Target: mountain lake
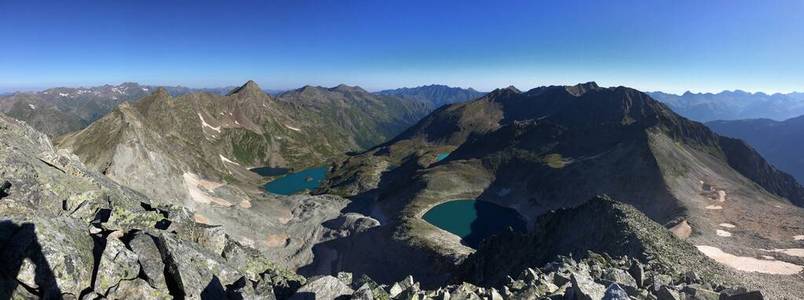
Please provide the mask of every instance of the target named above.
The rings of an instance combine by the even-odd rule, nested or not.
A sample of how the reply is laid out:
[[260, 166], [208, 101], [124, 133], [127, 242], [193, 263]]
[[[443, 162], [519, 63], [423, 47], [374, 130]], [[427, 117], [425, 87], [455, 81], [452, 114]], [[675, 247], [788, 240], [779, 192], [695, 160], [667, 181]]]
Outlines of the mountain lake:
[[446, 202], [435, 206], [424, 214], [423, 219], [437, 227], [452, 233], [462, 238], [462, 244], [476, 249], [482, 240], [490, 236], [504, 231], [509, 227], [518, 232], [527, 232], [526, 222], [523, 217], [515, 210], [489, 202], [470, 199], [463, 199]]
[[286, 195], [293, 195], [308, 190], [314, 190], [320, 186], [322, 180], [326, 177], [327, 167], [322, 166], [305, 169], [298, 172], [291, 173], [269, 182], [264, 186], [267, 191], [275, 194]]

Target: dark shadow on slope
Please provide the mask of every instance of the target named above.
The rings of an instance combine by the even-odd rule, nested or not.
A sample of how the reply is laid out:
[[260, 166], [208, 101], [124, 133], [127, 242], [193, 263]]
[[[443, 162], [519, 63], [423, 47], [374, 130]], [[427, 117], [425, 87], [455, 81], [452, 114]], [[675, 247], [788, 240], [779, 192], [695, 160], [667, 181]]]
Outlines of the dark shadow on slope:
[[[25, 223], [18, 225], [8, 220], [0, 222], [0, 300], [11, 299], [16, 289], [23, 288], [29, 293], [44, 299], [61, 299], [61, 293], [52, 270], [43, 253], [35, 232], [35, 225], [31, 223]], [[34, 281], [36, 288], [24, 284], [16, 280], [25, 258], [35, 265], [35, 274]]]
[[207, 300], [222, 299], [226, 299], [226, 291], [222, 284], [218, 278], [218, 277], [213, 275], [213, 277], [208, 284], [200, 294], [201, 299]]
[[523, 233], [527, 232], [527, 225], [525, 219], [516, 210], [484, 201], [474, 201], [474, 207], [476, 211], [477, 217], [470, 225], [470, 234], [462, 238], [462, 243], [468, 246], [476, 249], [483, 240], [493, 235], [508, 231], [520, 232]]

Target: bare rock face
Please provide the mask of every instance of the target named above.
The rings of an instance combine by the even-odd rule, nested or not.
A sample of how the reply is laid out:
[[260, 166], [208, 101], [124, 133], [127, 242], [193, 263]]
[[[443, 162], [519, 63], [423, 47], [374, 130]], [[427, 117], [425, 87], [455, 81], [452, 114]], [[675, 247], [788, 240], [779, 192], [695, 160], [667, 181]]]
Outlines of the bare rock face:
[[337, 278], [332, 276], [324, 276], [309, 282], [297, 290], [293, 297], [290, 298], [293, 300], [305, 300], [328, 299], [335, 299], [339, 297], [351, 295], [353, 291], [350, 287]]
[[100, 294], [106, 294], [110, 288], [119, 284], [123, 281], [132, 280], [136, 278], [140, 271], [140, 267], [137, 254], [132, 251], [127, 249], [125, 244], [119, 238], [121, 235], [116, 232], [111, 234], [106, 238], [105, 245], [100, 261], [97, 268], [94, 290]]

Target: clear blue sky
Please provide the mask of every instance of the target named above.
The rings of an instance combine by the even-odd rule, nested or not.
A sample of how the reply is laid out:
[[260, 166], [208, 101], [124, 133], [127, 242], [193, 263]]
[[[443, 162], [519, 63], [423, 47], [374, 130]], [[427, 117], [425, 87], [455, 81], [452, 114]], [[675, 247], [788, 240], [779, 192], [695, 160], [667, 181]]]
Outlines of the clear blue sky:
[[236, 85], [253, 78], [264, 88], [293, 88], [308, 84], [331, 86], [343, 83], [362, 86], [370, 90], [437, 83], [488, 90], [512, 84], [523, 89], [549, 84], [566, 84], [593, 80], [605, 86], [626, 85], [645, 90], [682, 91], [715, 91], [733, 89], [770, 92], [804, 90], [804, 1], [675, 1], [442, 1], [298, 1], [172, 1], [0, 0], [0, 90], [131, 82], [198, 87]]

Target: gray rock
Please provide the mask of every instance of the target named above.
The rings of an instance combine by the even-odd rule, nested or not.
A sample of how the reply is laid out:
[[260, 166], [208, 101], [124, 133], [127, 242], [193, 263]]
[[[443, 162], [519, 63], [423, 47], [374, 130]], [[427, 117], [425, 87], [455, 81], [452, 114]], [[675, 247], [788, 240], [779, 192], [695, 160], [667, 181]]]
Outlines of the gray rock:
[[659, 288], [657, 294], [656, 292], [657, 300], [681, 300], [682, 298], [680, 294], [676, 291], [666, 285], [664, 285]]
[[597, 283], [593, 281], [591, 277], [585, 274], [579, 273], [573, 273], [571, 277], [572, 287], [572, 293], [576, 299], [581, 300], [596, 300], [600, 299], [604, 296], [606, 289], [604, 286]]
[[621, 287], [618, 284], [614, 283], [616, 284], [611, 284], [606, 290], [604, 295], [602, 299], [605, 300], [630, 300], [630, 299], [627, 292]]
[[138, 255], [141, 268], [146, 277], [147, 282], [153, 287], [157, 289], [163, 290], [167, 289], [164, 274], [164, 270], [165, 266], [158, 248], [154, 239], [151, 235], [143, 232], [137, 232], [129, 242], [129, 247]]
[[136, 278], [140, 270], [137, 254], [132, 251], [127, 249], [125, 245], [119, 238], [123, 234], [120, 232], [114, 232], [106, 238], [106, 244], [97, 268], [94, 290], [101, 294], [106, 294], [109, 289], [117, 285], [122, 281]]
[[149, 283], [136, 277], [135, 279], [122, 281], [117, 285], [111, 288], [105, 298], [110, 300], [115, 299], [140, 299], [144, 300], [167, 299], [174, 299], [168, 292], [152, 288]]
[[349, 285], [351, 286], [353, 282], [353, 277], [352, 273], [346, 272], [338, 272], [337, 274], [337, 278], [343, 282], [344, 284]]
[[33, 216], [28, 220], [8, 219], [4, 216], [0, 221], [0, 226], [4, 236], [0, 242], [3, 246], [0, 250], [0, 271], [6, 274], [16, 274], [16, 280], [45, 294], [51, 296], [57, 293], [67, 293], [75, 295], [79, 295], [84, 288], [91, 286], [91, 282], [94, 260], [92, 252], [94, 244], [90, 236], [86, 234], [85, 225], [74, 219], [62, 217], [50, 218]]
[[335, 299], [338, 297], [352, 294], [353, 290], [335, 277], [331, 276], [324, 276], [307, 283], [297, 290], [295, 294], [289, 299], [294, 300], [305, 300], [328, 299]]
[[167, 280], [173, 280], [189, 299], [198, 299], [205, 290], [209, 292], [218, 290], [223, 291], [222, 285], [233, 283], [243, 276], [235, 269], [226, 264], [221, 257], [193, 243], [178, 239], [171, 234], [161, 233], [158, 238], [159, 242], [157, 244], [166, 267]]
[[354, 292], [351, 298], [351, 299], [356, 300], [373, 300], [374, 296], [371, 288], [369, 284], [365, 283], [367, 284], [364, 284]]
[[628, 272], [636, 282], [637, 286], [641, 288], [644, 287], [644, 270], [642, 265], [638, 260], [634, 259], [631, 260], [631, 265], [628, 270]]
[[602, 279], [606, 280], [622, 285], [634, 287], [638, 287], [636, 280], [627, 272], [621, 269], [615, 268], [609, 268], [605, 270], [602, 276]]
[[718, 300], [720, 297], [719, 293], [712, 291], [695, 284], [691, 284], [683, 287], [682, 291], [687, 294], [687, 299], [704, 300]]

